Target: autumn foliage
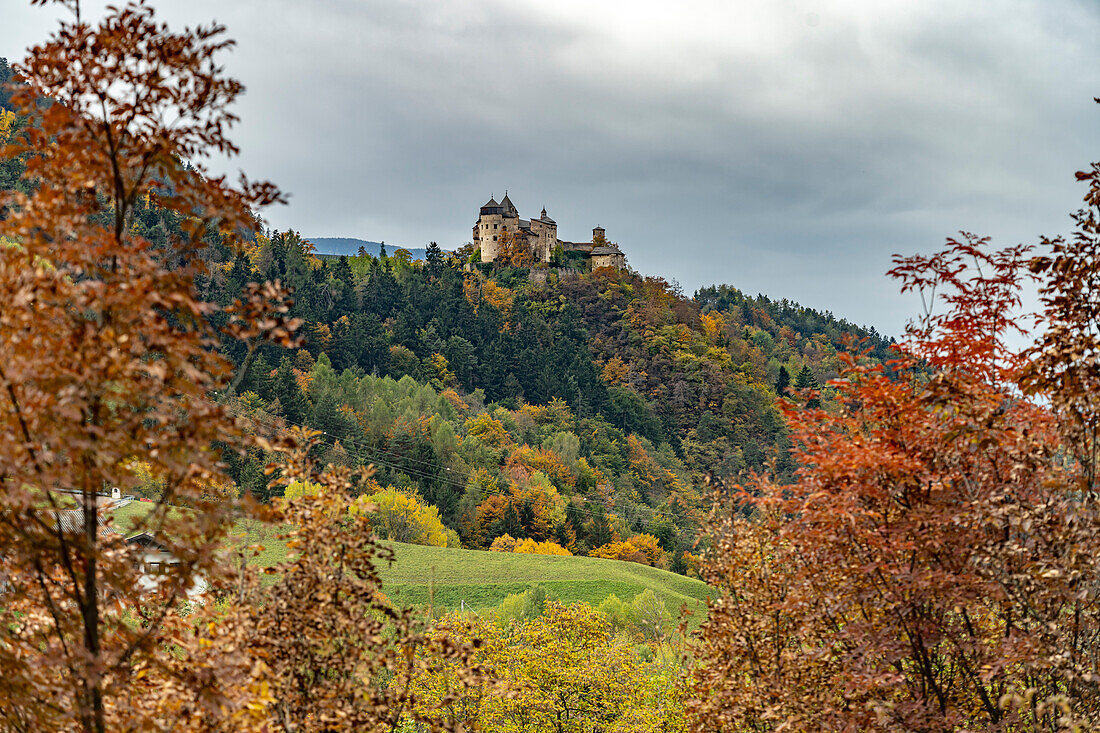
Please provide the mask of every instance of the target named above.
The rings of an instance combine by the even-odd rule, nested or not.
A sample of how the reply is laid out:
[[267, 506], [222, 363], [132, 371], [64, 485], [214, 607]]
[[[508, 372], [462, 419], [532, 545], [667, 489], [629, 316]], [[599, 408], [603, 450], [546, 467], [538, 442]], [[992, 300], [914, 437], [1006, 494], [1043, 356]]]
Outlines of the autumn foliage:
[[[1083, 177], [1092, 185], [1076, 239], [1053, 242], [1053, 254], [1035, 259], [1024, 246], [993, 252], [986, 241], [966, 235], [930, 257], [897, 258], [893, 272], [905, 291], [919, 292], [926, 306], [890, 368], [865, 366], [850, 357], [838, 381], [836, 408], [828, 411], [790, 402], [785, 409], [799, 468], [793, 485], [780, 485], [764, 475], [722, 491], [703, 577], [721, 590], [698, 639], [695, 698], [689, 703], [696, 728], [709, 730], [966, 731], [1084, 730], [1100, 725], [1100, 571], [1094, 557], [1100, 528], [1095, 481], [1095, 295], [1098, 183], [1096, 167]], [[1030, 269], [1043, 277], [1042, 340], [1026, 349], [1027, 321], [1015, 317]]]
[[482, 641], [472, 659], [486, 674], [472, 681], [460, 676], [461, 668], [439, 664], [428, 665], [413, 678], [412, 687], [424, 718], [488, 733], [555, 731], [562, 733], [586, 733], [590, 731], [683, 731], [679, 683], [669, 669], [655, 669], [642, 661], [629, 643], [614, 634], [606, 620], [587, 604], [563, 605], [551, 600], [541, 615], [523, 622], [502, 626], [473, 615], [451, 614], [440, 621], [435, 632], [442, 638], [470, 642], [475, 639]]
[[632, 537], [627, 540], [611, 542], [594, 549], [588, 554], [592, 557], [627, 561], [654, 566], [661, 565], [667, 561], [666, 554], [659, 545], [656, 537], [643, 533]]
[[[110, 11], [103, 23], [66, 22], [17, 69], [24, 81], [12, 98], [32, 122], [6, 142], [0, 156], [24, 156], [30, 193], [10, 192], [0, 232], [16, 244], [0, 248], [0, 287], [5, 305], [0, 315], [0, 532], [4, 567], [0, 616], [0, 717], [8, 730], [113, 730], [147, 728], [148, 707], [130, 692], [140, 676], [160, 666], [165, 618], [197, 576], [215, 573], [215, 550], [223, 539], [234, 507], [206, 488], [220, 483], [221, 471], [211, 443], [240, 434], [235, 422], [205, 398], [229, 379], [228, 365], [212, 348], [218, 336], [209, 325], [214, 306], [195, 298], [193, 281], [200, 268], [197, 255], [209, 233], [230, 240], [252, 224], [252, 209], [279, 199], [274, 186], [244, 182], [235, 187], [203, 170], [204, 158], [237, 152], [226, 133], [235, 119], [226, 107], [240, 92], [240, 84], [223, 76], [213, 58], [228, 45], [218, 25], [174, 34], [156, 22], [149, 7], [134, 5]], [[103, 531], [99, 493], [112, 486], [127, 491], [135, 484], [134, 465], [145, 465], [164, 488], [144, 527], [170, 537], [178, 562], [164, 578], [157, 603], [138, 604], [140, 564], [119, 535]], [[150, 197], [183, 217], [189, 238], [167, 251], [130, 232], [136, 201]], [[275, 309], [258, 324], [250, 307], [238, 303], [236, 330], [290, 338]], [[193, 509], [188, 521], [166, 510], [170, 503]], [[264, 293], [279, 300], [277, 286]]]

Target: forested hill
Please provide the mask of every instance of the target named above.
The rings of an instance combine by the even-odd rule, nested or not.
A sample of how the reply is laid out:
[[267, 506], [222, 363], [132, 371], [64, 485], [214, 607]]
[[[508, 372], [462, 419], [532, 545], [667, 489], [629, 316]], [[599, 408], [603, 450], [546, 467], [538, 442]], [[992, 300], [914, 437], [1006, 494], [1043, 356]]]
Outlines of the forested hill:
[[876, 329], [857, 326], [828, 312], [822, 312], [785, 299], [776, 301], [761, 293], [752, 298], [728, 284], [703, 288], [696, 292], [694, 300], [702, 310], [717, 310], [739, 317], [752, 326], [767, 332], [774, 339], [795, 340], [804, 349], [807, 342], [823, 335], [834, 349], [847, 349], [852, 340], [859, 350], [866, 350], [876, 359], [884, 361], [890, 358], [890, 348], [895, 340], [878, 333]]
[[0, 110], [10, 110], [11, 106], [10, 102], [11, 92], [9, 85], [13, 77], [13, 73], [6, 58], [0, 57]]
[[[545, 280], [531, 280], [529, 268], [474, 264], [429, 245], [423, 263], [406, 256], [359, 256], [319, 260], [296, 233], [261, 235], [247, 251], [235, 256], [215, 246], [211, 251], [211, 276], [201, 283], [205, 296], [226, 303], [249, 281], [278, 278], [295, 289], [294, 314], [304, 319], [305, 348], [291, 354], [270, 346], [242, 378], [240, 406], [261, 419], [314, 426], [329, 435], [331, 459], [377, 465], [377, 491], [388, 486], [438, 512], [452, 544], [485, 548], [502, 536], [554, 542], [581, 555], [632, 541], [660, 545], [652, 563], [687, 570], [703, 509], [700, 487], [707, 471], [732, 477], [773, 464], [782, 475], [791, 471], [785, 427], [776, 406], [776, 383], [784, 372], [820, 385], [836, 375], [838, 343], [869, 336], [878, 351], [887, 343], [874, 333], [791, 303], [748, 298], [730, 287], [712, 288], [687, 299], [662, 279], [608, 269], [579, 273], [548, 272]], [[260, 491], [262, 456], [234, 464], [234, 475], [245, 488]], [[229, 343], [226, 351], [239, 365], [245, 348]]]
[[414, 260], [422, 260], [426, 254], [426, 248], [403, 248], [395, 247], [392, 243], [388, 245], [383, 242], [378, 242], [346, 237], [307, 237], [308, 241], [314, 246], [315, 251], [319, 254], [355, 256], [359, 254], [360, 250], [377, 257], [385, 250], [390, 254], [394, 253], [396, 249], [403, 249], [409, 253]]

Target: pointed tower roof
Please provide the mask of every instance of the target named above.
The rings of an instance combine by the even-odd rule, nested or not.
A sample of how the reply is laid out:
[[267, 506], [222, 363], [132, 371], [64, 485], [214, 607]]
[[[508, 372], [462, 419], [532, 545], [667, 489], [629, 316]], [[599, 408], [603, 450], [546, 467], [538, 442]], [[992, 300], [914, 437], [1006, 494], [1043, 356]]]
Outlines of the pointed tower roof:
[[518, 210], [511, 201], [506, 191], [505, 197], [501, 200], [500, 205], [503, 208], [505, 216], [514, 216], [518, 217]]
[[491, 215], [501, 215], [503, 212], [500, 204], [495, 200], [495, 196], [492, 196], [489, 201], [480, 208], [480, 213], [482, 216]]

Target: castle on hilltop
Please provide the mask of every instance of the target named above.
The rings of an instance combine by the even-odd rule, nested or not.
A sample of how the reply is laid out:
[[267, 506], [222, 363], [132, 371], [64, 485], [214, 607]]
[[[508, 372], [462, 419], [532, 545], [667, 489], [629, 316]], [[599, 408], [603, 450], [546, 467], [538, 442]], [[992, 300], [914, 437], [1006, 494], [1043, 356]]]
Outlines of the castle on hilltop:
[[523, 220], [507, 194], [499, 203], [493, 197], [481, 207], [477, 222], [473, 228], [473, 244], [480, 249], [482, 263], [492, 262], [502, 255], [502, 247], [511, 242], [520, 242], [530, 250], [533, 263], [549, 263], [555, 250], [560, 247], [563, 253], [578, 253], [580, 257], [589, 261], [591, 268], [608, 267], [619, 269], [625, 267], [625, 256], [615, 244], [607, 242], [604, 228], [596, 226], [593, 230], [592, 242], [570, 242], [557, 239], [557, 223], [547, 215], [544, 207], [538, 219]]

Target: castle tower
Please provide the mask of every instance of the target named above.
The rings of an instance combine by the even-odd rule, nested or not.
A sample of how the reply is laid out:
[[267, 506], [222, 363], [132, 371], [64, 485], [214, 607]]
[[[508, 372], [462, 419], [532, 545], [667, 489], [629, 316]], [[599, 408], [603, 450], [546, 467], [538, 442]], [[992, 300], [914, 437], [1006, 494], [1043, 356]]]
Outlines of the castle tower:
[[531, 220], [531, 231], [538, 236], [535, 245], [535, 260], [539, 262], [549, 262], [553, 251], [558, 243], [556, 222], [548, 216], [544, 206], [538, 220]]
[[501, 204], [496, 202], [495, 197], [491, 197], [489, 201], [481, 207], [478, 220], [473, 229], [473, 244], [481, 249], [481, 262], [491, 262], [495, 260], [500, 250], [500, 237], [504, 231], [504, 210]]

